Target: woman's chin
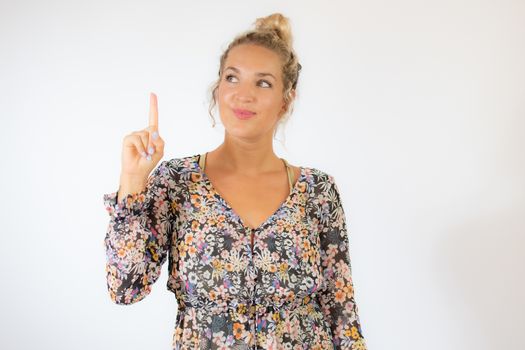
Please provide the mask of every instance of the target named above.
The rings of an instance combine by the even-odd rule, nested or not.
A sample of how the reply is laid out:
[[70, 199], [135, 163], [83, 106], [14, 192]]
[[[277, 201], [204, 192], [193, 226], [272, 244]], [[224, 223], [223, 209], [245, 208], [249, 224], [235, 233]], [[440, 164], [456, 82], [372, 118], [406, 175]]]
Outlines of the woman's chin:
[[254, 130], [250, 130], [253, 128], [239, 127], [228, 127], [230, 128], [225, 128], [226, 132], [230, 135], [239, 138], [252, 138], [258, 136], [258, 133]]
[[228, 120], [221, 119], [224, 128], [226, 132], [230, 135], [238, 138], [249, 139], [255, 139], [259, 138], [265, 134], [267, 130], [268, 126], [266, 125], [260, 125], [260, 123], [254, 123], [253, 124], [254, 120], [239, 120], [234, 117], [226, 119]]

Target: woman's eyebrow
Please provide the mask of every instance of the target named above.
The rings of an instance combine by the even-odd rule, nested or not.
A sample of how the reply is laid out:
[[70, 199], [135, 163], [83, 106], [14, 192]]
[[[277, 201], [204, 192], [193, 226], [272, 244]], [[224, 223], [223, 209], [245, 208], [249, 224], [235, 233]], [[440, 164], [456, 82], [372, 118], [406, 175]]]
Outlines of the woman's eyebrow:
[[[273, 74], [264, 72], [260, 72], [255, 74], [258, 76], [270, 76], [277, 80]], [[238, 68], [231, 66], [228, 67], [223, 70], [225, 71], [229, 69], [230, 69], [238, 73], [240, 73], [240, 70]]]

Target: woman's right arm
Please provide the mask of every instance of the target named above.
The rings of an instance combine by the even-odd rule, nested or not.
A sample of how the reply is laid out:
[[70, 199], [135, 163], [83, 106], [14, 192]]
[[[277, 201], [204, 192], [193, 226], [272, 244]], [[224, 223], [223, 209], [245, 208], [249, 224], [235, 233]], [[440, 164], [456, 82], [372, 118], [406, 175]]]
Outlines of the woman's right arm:
[[151, 287], [159, 277], [162, 265], [166, 260], [172, 238], [176, 207], [172, 205], [176, 183], [172, 169], [167, 161], [163, 161], [153, 172], [147, 181], [145, 188], [138, 192], [125, 194], [121, 200], [117, 200], [118, 192], [104, 194], [104, 202], [110, 218], [104, 241], [106, 252], [106, 268], [107, 286], [111, 300], [118, 304], [131, 304], [140, 301], [150, 293]]
[[123, 141], [120, 186], [118, 191], [104, 195], [104, 202], [111, 219], [104, 240], [106, 251], [106, 267], [107, 285], [111, 299], [118, 304], [130, 304], [141, 300], [150, 293], [152, 284], [158, 279], [162, 265], [165, 261], [170, 245], [174, 222], [174, 210], [172, 206], [176, 184], [175, 173], [168, 162], [164, 161], [156, 168], [157, 163], [161, 160], [164, 150], [164, 142], [158, 132], [158, 117], [157, 96], [150, 92], [149, 126], [141, 131], [133, 132], [125, 137]]

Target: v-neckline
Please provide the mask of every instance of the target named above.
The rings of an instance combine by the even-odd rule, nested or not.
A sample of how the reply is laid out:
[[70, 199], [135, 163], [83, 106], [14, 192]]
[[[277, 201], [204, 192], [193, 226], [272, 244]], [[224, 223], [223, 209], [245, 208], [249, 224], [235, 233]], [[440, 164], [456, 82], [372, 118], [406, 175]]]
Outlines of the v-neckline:
[[246, 225], [244, 220], [240, 216], [234, 208], [224, 198], [216, 189], [207, 175], [202, 169], [199, 163], [199, 161], [201, 154], [197, 154], [194, 159], [194, 163], [198, 169], [201, 177], [209, 189], [212, 193], [233, 215], [237, 219], [238, 223], [242, 226], [244, 230], [249, 231], [258, 231], [265, 227], [269, 223], [273, 220], [288, 203], [296, 192], [298, 188], [300, 182], [302, 182], [305, 175], [305, 170], [303, 166], [299, 166], [300, 172], [299, 176], [293, 185], [292, 189], [284, 201], [283, 200], [277, 209], [260, 224], [256, 227], [251, 227]]

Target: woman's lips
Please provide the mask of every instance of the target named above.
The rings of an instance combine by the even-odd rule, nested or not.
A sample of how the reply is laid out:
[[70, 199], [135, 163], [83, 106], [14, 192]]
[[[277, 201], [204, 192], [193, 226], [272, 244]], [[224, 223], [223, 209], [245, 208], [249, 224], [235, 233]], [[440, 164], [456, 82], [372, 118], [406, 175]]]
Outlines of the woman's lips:
[[248, 110], [242, 109], [233, 109], [233, 111], [237, 118], [242, 119], [248, 119], [254, 116], [257, 113]]

